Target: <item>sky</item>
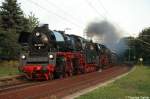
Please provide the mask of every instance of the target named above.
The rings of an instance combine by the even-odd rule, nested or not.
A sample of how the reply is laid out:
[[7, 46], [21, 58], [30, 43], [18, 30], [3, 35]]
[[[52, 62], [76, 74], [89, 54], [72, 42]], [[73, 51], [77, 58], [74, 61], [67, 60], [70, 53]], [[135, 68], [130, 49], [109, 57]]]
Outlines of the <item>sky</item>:
[[[52, 30], [64, 30], [68, 33], [71, 34], [75, 34], [80, 36], [84, 36], [84, 32], [86, 27], [88, 23], [96, 20], [108, 20], [118, 28], [120, 29], [123, 36], [137, 36], [139, 32], [143, 29], [147, 27], [150, 27], [150, 0], [18, 0], [19, 3], [21, 3], [21, 7], [25, 14], [28, 15], [32, 12], [38, 18], [41, 24], [49, 24], [49, 28]], [[4, 1], [5, 0], [0, 0], [0, 1]]]

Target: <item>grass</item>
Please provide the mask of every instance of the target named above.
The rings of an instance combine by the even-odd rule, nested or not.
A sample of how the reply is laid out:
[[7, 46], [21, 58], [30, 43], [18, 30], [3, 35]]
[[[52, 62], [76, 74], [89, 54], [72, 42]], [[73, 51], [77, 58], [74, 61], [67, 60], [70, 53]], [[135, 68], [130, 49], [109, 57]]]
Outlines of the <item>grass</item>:
[[7, 76], [15, 75], [19, 73], [18, 69], [18, 65], [19, 65], [18, 61], [4, 61], [0, 62], [0, 77]]
[[[76, 99], [150, 99], [150, 67], [142, 66], [137, 66], [135, 70], [126, 76], [108, 85], [97, 89], [84, 95], [82, 95]], [[143, 97], [147, 97], [148, 98], [143, 98]]]

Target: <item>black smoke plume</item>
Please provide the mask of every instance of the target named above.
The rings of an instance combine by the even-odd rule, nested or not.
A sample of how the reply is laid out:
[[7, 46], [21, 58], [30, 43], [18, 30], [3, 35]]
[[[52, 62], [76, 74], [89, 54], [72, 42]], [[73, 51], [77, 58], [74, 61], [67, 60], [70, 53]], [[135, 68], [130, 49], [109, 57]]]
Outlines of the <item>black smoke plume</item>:
[[107, 21], [99, 21], [97, 22], [92, 22], [89, 24], [88, 25], [85, 30], [86, 36], [91, 39], [95, 42], [104, 44], [113, 51], [120, 53], [122, 53], [125, 49], [126, 48], [126, 44], [123, 42], [119, 43], [121, 42], [119, 42], [121, 38], [123, 33], [121, 31], [118, 27], [117, 29], [116, 26], [111, 23]]

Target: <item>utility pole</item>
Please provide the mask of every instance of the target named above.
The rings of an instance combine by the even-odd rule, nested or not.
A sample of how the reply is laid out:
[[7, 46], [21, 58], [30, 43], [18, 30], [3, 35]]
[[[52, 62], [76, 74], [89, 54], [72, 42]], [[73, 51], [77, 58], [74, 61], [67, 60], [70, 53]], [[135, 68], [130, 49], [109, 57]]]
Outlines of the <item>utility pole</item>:
[[131, 52], [131, 48], [129, 47], [128, 59], [129, 62], [131, 58], [130, 54]]
[[[131, 45], [129, 47], [128, 57], [128, 61], [130, 61], [130, 55]], [[130, 35], [129, 42], [131, 43], [131, 37]]]
[[133, 56], [135, 62], [136, 59], [136, 54], [135, 45], [134, 47], [134, 58]]

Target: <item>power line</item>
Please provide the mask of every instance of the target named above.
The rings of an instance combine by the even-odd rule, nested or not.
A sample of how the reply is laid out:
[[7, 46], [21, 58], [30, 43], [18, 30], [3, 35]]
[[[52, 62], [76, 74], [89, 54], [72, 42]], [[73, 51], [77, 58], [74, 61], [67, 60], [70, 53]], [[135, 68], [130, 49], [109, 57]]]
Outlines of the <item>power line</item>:
[[82, 27], [81, 26], [69, 20], [65, 17], [61, 16], [58, 14], [48, 9], [47, 9], [39, 4], [35, 2], [32, 0], [27, 0], [30, 2], [42, 9], [48, 12], [49, 15], [50, 13], [60, 18], [65, 21], [74, 25], [78, 27]]
[[103, 4], [101, 0], [97, 0], [98, 2], [104, 10], [106, 15], [107, 12], [106, 18], [108, 14], [109, 17], [110, 16], [108, 11]]
[[[104, 10], [106, 15], [104, 16], [108, 17], [106, 16], [111, 17], [110, 13], [109, 12], [104, 5], [101, 0], [97, 0], [101, 6]], [[119, 28], [120, 25], [118, 23], [114, 22]]]
[[137, 38], [138, 40], [150, 46], [150, 43], [147, 42]]
[[60, 6], [55, 4], [52, 2], [48, 0], [46, 0], [49, 4], [58, 9], [62, 11], [60, 12], [63, 12], [66, 16], [66, 14], [70, 16], [71, 18], [72, 19], [77, 22], [79, 21], [69, 13], [64, 10], [61, 8], [60, 7]]
[[143, 37], [149, 37], [150, 35], [143, 35], [139, 36], [141, 37], [145, 36]]
[[85, 0], [88, 1], [86, 3], [95, 11], [98, 15], [103, 17], [105, 19], [107, 18], [100, 13], [99, 12], [91, 3], [89, 0]]
[[[150, 43], [149, 43], [137, 38], [137, 40], [138, 40], [150, 46]], [[150, 47], [146, 46], [147, 47], [147, 51], [150, 51]]]

